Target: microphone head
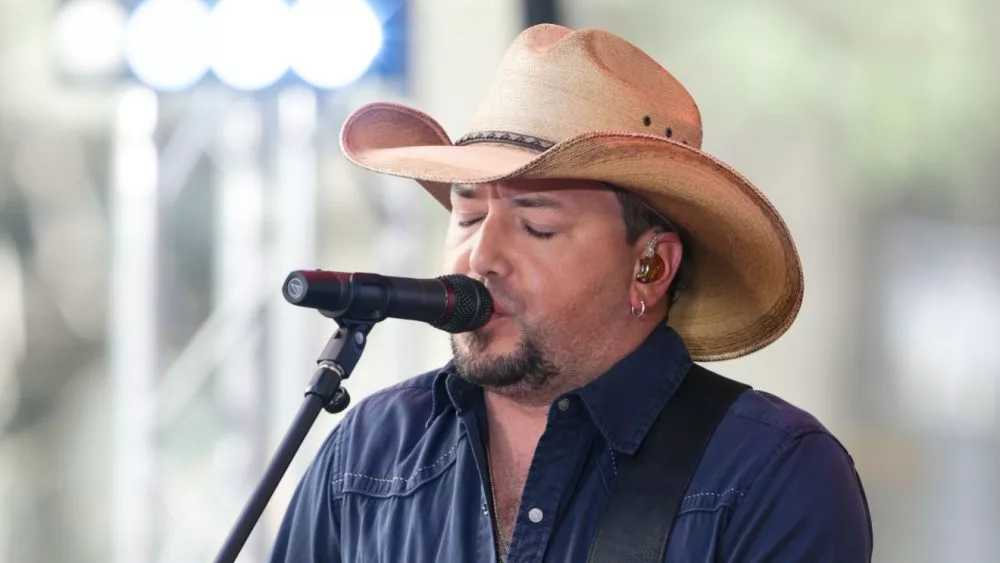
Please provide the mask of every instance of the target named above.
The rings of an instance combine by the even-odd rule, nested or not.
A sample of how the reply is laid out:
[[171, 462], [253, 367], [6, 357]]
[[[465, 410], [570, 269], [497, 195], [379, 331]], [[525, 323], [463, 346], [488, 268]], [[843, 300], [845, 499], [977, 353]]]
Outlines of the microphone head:
[[483, 326], [488, 322], [493, 312], [493, 301], [488, 289], [480, 282], [467, 276], [455, 274], [438, 277], [449, 293], [452, 305], [450, 314], [442, 318], [435, 326], [450, 333], [459, 333], [474, 330]]

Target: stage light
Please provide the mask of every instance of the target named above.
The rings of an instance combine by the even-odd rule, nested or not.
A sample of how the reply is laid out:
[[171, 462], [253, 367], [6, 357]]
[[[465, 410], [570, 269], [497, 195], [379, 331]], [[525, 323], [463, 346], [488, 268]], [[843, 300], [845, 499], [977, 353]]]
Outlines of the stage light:
[[209, 12], [206, 6], [197, 0], [148, 0], [136, 8], [126, 24], [125, 47], [126, 59], [133, 72], [141, 81], [158, 90], [174, 91], [186, 88], [197, 82], [209, 68], [207, 55]]
[[124, 34], [126, 17], [125, 12], [119, 3], [113, 0], [74, 0], [61, 8], [55, 19], [52, 32], [53, 42], [53, 53], [61, 70], [71, 76], [87, 78], [113, 76], [122, 69]]
[[369, 5], [363, 0], [300, 0], [291, 8], [291, 66], [295, 73], [310, 84], [322, 88], [335, 88], [344, 86], [356, 80], [364, 74], [381, 48], [383, 39], [381, 24]]
[[283, 0], [221, 0], [211, 12], [212, 41], [211, 64], [214, 73], [226, 84], [241, 90], [256, 90], [267, 86], [278, 80], [289, 69], [288, 40], [289, 7]]

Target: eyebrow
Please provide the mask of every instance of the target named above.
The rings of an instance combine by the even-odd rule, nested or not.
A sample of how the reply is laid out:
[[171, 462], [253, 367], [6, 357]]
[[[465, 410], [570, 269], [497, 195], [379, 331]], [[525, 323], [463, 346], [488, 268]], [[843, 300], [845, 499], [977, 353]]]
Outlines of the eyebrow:
[[525, 208], [541, 208], [562, 210], [565, 209], [565, 205], [558, 200], [538, 195], [534, 195], [530, 196], [524, 196], [516, 197], [511, 201], [516, 207]]
[[[551, 209], [562, 210], [566, 209], [566, 205], [556, 199], [540, 195], [515, 196], [511, 201], [513, 205], [520, 208], [537, 209]], [[460, 198], [467, 199], [475, 199], [477, 196], [477, 190], [470, 186], [456, 184], [452, 186], [452, 193]]]
[[474, 199], [476, 195], [476, 190], [472, 187], [464, 185], [454, 184], [452, 186], [452, 193], [461, 198], [468, 199]]

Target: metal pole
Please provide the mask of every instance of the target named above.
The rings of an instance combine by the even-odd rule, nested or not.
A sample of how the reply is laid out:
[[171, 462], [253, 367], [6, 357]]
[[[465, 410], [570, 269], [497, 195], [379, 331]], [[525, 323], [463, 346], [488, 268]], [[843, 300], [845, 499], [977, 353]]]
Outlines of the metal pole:
[[318, 161], [316, 144], [317, 120], [317, 101], [315, 92], [305, 87], [292, 87], [279, 92], [276, 103], [276, 135], [272, 143], [275, 174], [273, 185], [267, 192], [268, 204], [266, 208], [271, 236], [267, 242], [264, 293], [271, 296], [267, 301], [268, 332], [266, 346], [268, 371], [270, 376], [269, 410], [270, 416], [268, 443], [275, 444], [282, 435], [300, 400], [300, 388], [288, 380], [289, 374], [305, 373], [311, 368], [314, 345], [323, 341], [319, 338], [312, 340], [310, 326], [328, 327], [328, 323], [314, 315], [307, 315], [288, 304], [281, 296], [280, 287], [289, 271], [316, 267], [316, 228], [318, 197]]
[[[274, 173], [267, 191], [265, 212], [269, 236], [265, 243], [265, 301], [267, 325], [265, 350], [268, 386], [265, 409], [266, 423], [265, 444], [272, 450], [281, 440], [301, 401], [301, 388], [295, 377], [314, 368], [314, 348], [322, 342], [323, 333], [312, 330], [321, 326], [328, 332], [329, 320], [290, 306], [282, 297], [280, 288], [288, 272], [297, 269], [318, 267], [316, 245], [318, 205], [317, 96], [312, 89], [300, 85], [280, 90], [275, 101], [275, 125], [272, 136], [268, 141]], [[291, 471], [277, 489], [274, 500], [266, 511], [259, 532], [272, 540], [284, 514], [288, 499], [311, 456], [301, 454], [291, 462]]]
[[152, 138], [158, 121], [156, 94], [147, 88], [135, 86], [125, 90], [119, 99], [114, 130], [113, 166], [113, 184], [111, 192], [111, 227], [110, 370], [113, 389], [114, 455], [112, 498], [113, 562], [118, 563], [144, 563], [152, 558], [152, 477], [155, 453], [155, 379], [157, 356], [156, 278], [157, 274], [157, 151]]
[[[215, 226], [214, 302], [218, 305], [235, 302], [238, 308], [247, 311], [259, 311], [261, 289], [264, 277], [263, 258], [263, 232], [264, 180], [261, 164], [262, 118], [258, 102], [248, 97], [234, 100], [225, 115], [216, 155], [219, 171]], [[222, 330], [222, 340], [228, 340], [227, 335], [235, 335], [235, 346], [228, 351], [228, 359], [220, 366], [216, 382], [216, 396], [228, 420], [221, 443], [218, 483], [223, 486], [224, 506], [241, 502], [264, 467], [267, 451], [263, 442], [263, 423], [258, 412], [264, 399], [261, 345], [260, 314], [230, 317]], [[266, 546], [255, 538], [247, 548], [248, 560], [263, 560]]]

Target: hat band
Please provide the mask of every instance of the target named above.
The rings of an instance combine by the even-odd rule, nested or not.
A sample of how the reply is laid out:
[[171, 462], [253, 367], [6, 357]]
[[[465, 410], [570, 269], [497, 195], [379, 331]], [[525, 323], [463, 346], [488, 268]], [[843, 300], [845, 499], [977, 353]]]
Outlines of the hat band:
[[493, 130], [491, 131], [481, 131], [468, 134], [460, 138], [455, 144], [457, 146], [479, 143], [497, 143], [513, 145], [519, 147], [537, 151], [544, 151], [552, 147], [555, 143], [551, 141], [534, 136], [506, 131]]

